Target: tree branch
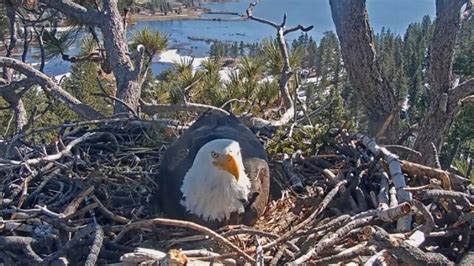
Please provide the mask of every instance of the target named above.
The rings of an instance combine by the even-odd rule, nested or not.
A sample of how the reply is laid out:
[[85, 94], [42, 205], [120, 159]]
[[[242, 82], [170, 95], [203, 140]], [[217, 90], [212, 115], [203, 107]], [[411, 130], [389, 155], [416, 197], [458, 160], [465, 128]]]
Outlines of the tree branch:
[[285, 35], [292, 32], [300, 30], [304, 32], [307, 32], [314, 28], [314, 27], [315, 26], [311, 25], [307, 27], [305, 27], [299, 24], [299, 25], [296, 26], [285, 30], [284, 32], [284, 36]]
[[[249, 5], [249, 6], [246, 11], [247, 17], [252, 20], [258, 21], [258, 22], [266, 24], [271, 26], [278, 30], [281, 26], [271, 21], [253, 16], [253, 8], [258, 4], [258, 0], [257, 2], [251, 2]], [[286, 22], [286, 13], [284, 17], [284, 22]]]
[[228, 112], [220, 108], [209, 105], [195, 103], [175, 104], [153, 104], [147, 103], [141, 100], [141, 107], [143, 112], [151, 116], [157, 113], [172, 112], [186, 111], [197, 112], [205, 112], [209, 110], [212, 110], [226, 114], [230, 114]]
[[67, 105], [70, 109], [86, 119], [99, 119], [104, 117], [103, 115], [95, 110], [89, 106], [83, 103], [64, 90], [58, 85], [49, 77], [43, 73], [35, 69], [29, 65], [12, 58], [0, 57], [0, 66], [5, 67], [11, 68], [16, 70], [23, 74], [36, 83], [42, 86], [43, 89], [56, 99]]
[[264, 19], [253, 16], [253, 9], [258, 3], [259, 1], [250, 3], [246, 11], [248, 18], [273, 27], [277, 30], [277, 39], [280, 52], [284, 62], [283, 68], [282, 68], [279, 80], [279, 87], [284, 106], [287, 110], [294, 110], [294, 104], [289, 92], [288, 83], [292, 76], [293, 72], [290, 65], [289, 54], [285, 38], [285, 34], [299, 30], [307, 31], [311, 30], [313, 26], [306, 27], [306, 28], [300, 25], [291, 28], [285, 31], [285, 28], [287, 17], [286, 13], [284, 14], [283, 21], [280, 26], [274, 22]]
[[40, 0], [40, 2], [45, 4], [50, 7], [60, 11], [66, 15], [70, 17], [74, 17], [76, 19], [80, 20], [82, 23], [90, 25], [99, 25], [101, 22], [101, 15], [98, 11], [90, 9], [86, 9], [86, 8], [72, 1], [66, 0]]
[[70, 152], [73, 147], [78, 144], [84, 141], [88, 138], [96, 134], [97, 133], [92, 133], [88, 132], [82, 136], [70, 142], [65, 148], [65, 149], [58, 153], [52, 155], [44, 156], [46, 157], [35, 158], [29, 159], [25, 161], [18, 161], [12, 160], [0, 159], [0, 163], [2, 163], [8, 165], [20, 165], [24, 163], [25, 164], [30, 165], [37, 164], [43, 162], [54, 161], [59, 159]]
[[472, 78], [460, 84], [450, 91], [449, 95], [451, 99], [451, 104], [456, 104], [462, 101], [466, 98], [474, 95], [474, 78]]
[[[25, 92], [26, 92], [28, 88], [35, 84], [35, 81], [29, 78], [28, 78], [17, 81], [13, 81], [8, 84], [0, 86], [0, 91], [11, 91], [16, 93], [20, 96]], [[25, 88], [26, 89], [18, 90], [21, 88]]]

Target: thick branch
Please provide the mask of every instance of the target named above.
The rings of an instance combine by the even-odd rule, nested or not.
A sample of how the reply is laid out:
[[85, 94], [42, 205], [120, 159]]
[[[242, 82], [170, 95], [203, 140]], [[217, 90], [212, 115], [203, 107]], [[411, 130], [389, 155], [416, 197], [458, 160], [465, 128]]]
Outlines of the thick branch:
[[85, 24], [92, 25], [100, 25], [102, 22], [100, 13], [96, 10], [88, 9], [72, 1], [66, 0], [40, 0], [40, 2], [45, 4], [52, 8], [60, 11], [66, 15], [74, 18]]
[[452, 89], [450, 93], [451, 101], [452, 104], [457, 104], [462, 101], [466, 98], [474, 95], [474, 78], [472, 78], [460, 84], [453, 89]]
[[83, 103], [64, 90], [58, 85], [49, 77], [43, 73], [35, 69], [29, 65], [14, 59], [4, 57], [0, 57], [0, 66], [14, 69], [25, 75], [32, 80], [43, 87], [43, 89], [56, 99], [67, 105], [70, 109], [86, 119], [99, 119], [105, 117], [101, 114], [89, 106]]
[[[23, 94], [28, 89], [35, 84], [35, 81], [32, 79], [28, 78], [17, 81], [13, 81], [8, 84], [0, 86], [0, 91], [4, 91], [3, 92], [7, 91], [14, 92], [18, 94]], [[22, 88], [26, 88], [21, 90], [18, 90]]]

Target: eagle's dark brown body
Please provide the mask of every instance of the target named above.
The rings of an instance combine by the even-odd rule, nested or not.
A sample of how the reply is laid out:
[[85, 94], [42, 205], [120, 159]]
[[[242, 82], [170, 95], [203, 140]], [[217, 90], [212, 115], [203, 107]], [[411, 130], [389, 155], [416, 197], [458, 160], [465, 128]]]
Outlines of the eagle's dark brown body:
[[[159, 190], [158, 197], [162, 211], [166, 217], [193, 221], [214, 228], [230, 224], [240, 224], [253, 225], [262, 214], [268, 201], [269, 191], [269, 171], [266, 152], [263, 146], [252, 132], [234, 116], [208, 112], [203, 115], [178, 139], [168, 148], [161, 161], [158, 178]], [[220, 222], [214, 221], [205, 221], [196, 216], [189, 213], [180, 203], [183, 195], [180, 189], [182, 185], [184, 177], [191, 166], [198, 151], [204, 144], [216, 139], [229, 139], [237, 141], [240, 145], [245, 171], [251, 182], [251, 191], [246, 204], [245, 212], [239, 215], [234, 212], [229, 219]]]

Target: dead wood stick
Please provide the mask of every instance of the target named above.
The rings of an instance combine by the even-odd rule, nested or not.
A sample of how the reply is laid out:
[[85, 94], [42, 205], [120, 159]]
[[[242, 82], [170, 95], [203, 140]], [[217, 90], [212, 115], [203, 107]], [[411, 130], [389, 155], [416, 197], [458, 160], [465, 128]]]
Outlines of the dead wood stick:
[[369, 209], [367, 205], [366, 196], [365, 197], [366, 193], [358, 186], [357, 186], [354, 191], [357, 200], [358, 206], [359, 208], [357, 209], [361, 212], [366, 211]]
[[316, 260], [313, 264], [320, 265], [326, 265], [330, 264], [341, 263], [359, 256], [366, 255], [370, 255], [375, 253], [375, 249], [373, 246], [369, 246], [367, 245], [367, 241], [364, 241], [337, 254]]
[[[257, 235], [272, 238], [274, 239], [279, 237], [277, 236], [279, 235], [271, 233], [262, 231], [254, 228], [243, 226], [239, 226], [239, 227], [227, 232], [222, 233], [221, 232], [222, 236], [227, 237], [235, 235], [242, 234]], [[297, 246], [289, 241], [288, 240], [285, 244], [295, 252], [299, 252], [300, 250]]]
[[12, 251], [21, 250], [27, 258], [28, 259], [36, 263], [40, 263], [44, 260], [32, 249], [31, 245], [35, 243], [37, 241], [36, 240], [30, 237], [16, 236], [0, 236], [0, 249], [3, 250], [8, 250]]
[[387, 173], [386, 172], [382, 172], [382, 173], [380, 176], [381, 180], [380, 181], [380, 187], [379, 192], [377, 197], [379, 204], [383, 204], [384, 206], [379, 206], [379, 208], [383, 208], [388, 207], [389, 201], [389, 178]]
[[91, 266], [96, 265], [97, 260], [101, 249], [103, 244], [104, 237], [104, 233], [102, 227], [98, 225], [96, 225], [96, 229], [92, 246], [86, 260], [85, 265], [87, 266]]
[[138, 247], [131, 252], [122, 255], [120, 259], [123, 263], [129, 263], [135, 265], [136, 265], [145, 261], [159, 261], [165, 257], [166, 253], [163, 252], [158, 250], [151, 249]]
[[342, 180], [329, 192], [320, 204], [313, 213], [302, 222], [294, 227], [289, 231], [277, 239], [263, 246], [263, 249], [266, 250], [286, 240], [312, 221], [325, 209], [332, 200], [334, 197], [338, 192], [341, 187], [347, 183], [347, 180]]
[[38, 214], [38, 213], [57, 219], [60, 217], [60, 214], [54, 212], [48, 209], [44, 206], [36, 205], [35, 204], [34, 209], [23, 209], [12, 206], [11, 209], [9, 209], [3, 210], [3, 213], [13, 213], [15, 212], [29, 214]]
[[69, 220], [75, 217], [83, 215], [96, 208], [99, 207], [99, 204], [96, 202], [93, 203], [88, 205], [78, 211], [72, 213], [66, 216], [63, 216], [64, 221], [65, 220]]
[[[336, 244], [342, 240], [344, 236], [354, 229], [360, 227], [364, 226], [370, 223], [374, 220], [374, 216], [370, 217], [367, 217], [354, 220], [350, 222], [341, 228], [337, 230], [333, 233], [330, 233], [321, 239], [313, 248], [311, 248], [304, 254], [290, 263], [292, 265], [299, 265], [304, 263], [312, 257], [317, 255], [321, 253], [324, 249], [328, 247]], [[313, 241], [316, 239], [311, 239], [307, 241]]]
[[408, 187], [404, 188], [404, 190], [412, 192], [414, 192], [422, 190], [430, 189], [441, 188], [441, 186], [430, 183], [430, 184], [418, 186], [416, 187]]
[[451, 179], [453, 179], [452, 174], [446, 171], [411, 162], [402, 160], [400, 162], [403, 172], [404, 172], [411, 176], [426, 176], [430, 178], [435, 178], [441, 181], [443, 188], [448, 190], [452, 189], [451, 183]]
[[73, 214], [79, 207], [86, 197], [90, 195], [94, 190], [94, 186], [90, 186], [89, 188], [84, 191], [79, 195], [65, 208], [63, 212], [62, 212], [64, 216], [69, 216]]
[[383, 221], [388, 221], [386, 222], [392, 221], [401, 217], [408, 214], [411, 210], [411, 206], [407, 201], [403, 203], [396, 206], [384, 209], [381, 209], [378, 213], [378, 217]]
[[91, 197], [98, 205], [98, 207], [102, 214], [108, 218], [119, 223], [125, 224], [131, 221], [129, 219], [119, 215], [115, 214], [106, 208], [102, 203], [95, 195], [91, 195]]
[[449, 191], [438, 189], [432, 189], [430, 190], [425, 190], [419, 191], [416, 195], [422, 199], [424, 200], [427, 199], [431, 199], [438, 200], [444, 198], [452, 199], [456, 200], [457, 203], [464, 206], [469, 209], [473, 208], [472, 203], [470, 202], [474, 202], [474, 195], [470, 195], [466, 193], [455, 191]]
[[422, 215], [425, 221], [425, 222], [422, 227], [421, 232], [422, 230], [425, 234], [429, 234], [431, 232], [435, 225], [434, 219], [431, 213], [422, 202], [415, 199], [413, 201], [414, 206], [418, 212]]
[[[378, 252], [369, 258], [364, 264], [364, 266], [368, 266], [385, 265], [398, 265], [398, 264], [397, 260], [393, 257], [393, 255], [389, 253], [386, 249], [383, 249]], [[373, 246], [370, 246], [375, 248], [373, 249], [377, 249]]]
[[39, 158], [35, 158], [29, 159], [25, 161], [18, 161], [14, 160], [0, 159], [0, 166], [2, 166], [2, 164], [19, 165], [23, 164], [32, 165], [37, 164], [43, 162], [55, 161], [61, 158], [65, 155], [70, 153], [71, 149], [76, 145], [84, 141], [88, 138], [96, 134], [97, 133], [89, 132], [82, 136], [70, 142], [65, 148], [65, 149], [55, 154], [46, 156]]
[[393, 254], [399, 259], [405, 263], [411, 265], [454, 265], [454, 263], [450, 261], [442, 255], [437, 253], [426, 253], [417, 247], [411, 245], [403, 241], [393, 239], [385, 230], [379, 227], [375, 226], [367, 226], [364, 230], [370, 234], [373, 238], [369, 242], [369, 244], [373, 244], [382, 249], [386, 249]]
[[296, 172], [293, 166], [293, 160], [286, 154], [284, 154], [284, 158], [282, 164], [284, 170], [289, 181], [291, 187], [296, 193], [300, 193], [302, 192], [304, 188], [300, 177]]
[[398, 205], [398, 200], [396, 196], [396, 189], [395, 187], [391, 187], [389, 190], [389, 194], [390, 200], [389, 205], [390, 207], [394, 207]]
[[181, 253], [189, 257], [192, 263], [194, 261], [192, 260], [199, 261], [207, 261], [211, 262], [216, 261], [223, 261], [225, 266], [226, 265], [238, 265], [234, 259], [232, 258], [238, 258], [239, 254], [236, 252], [229, 253], [220, 255], [216, 253], [207, 251], [208, 256], [202, 255], [204, 256], [189, 256], [187, 250], [183, 251]]
[[57, 251], [51, 254], [44, 258], [42, 265], [50, 265], [50, 263], [58, 258], [64, 254], [70, 249], [81, 243], [82, 239], [88, 236], [93, 232], [97, 230], [95, 230], [95, 225], [93, 224], [88, 224], [86, 227], [82, 228], [74, 234], [73, 238], [65, 243], [65, 245], [63, 246]]
[[395, 149], [412, 153], [419, 157], [423, 157], [422, 156], [421, 152], [415, 150], [405, 146], [401, 145], [384, 145], [384, 147], [390, 150], [391, 149]]
[[120, 227], [123, 228], [117, 237], [117, 238], [121, 238], [127, 233], [132, 230], [140, 229], [145, 228], [149, 228], [158, 225], [176, 226], [177, 227], [189, 228], [200, 232], [212, 237], [223, 244], [227, 246], [238, 253], [251, 263], [255, 263], [255, 260], [242, 250], [234, 244], [219, 234], [212, 230], [208, 228], [192, 222], [171, 219], [161, 218], [155, 218], [153, 219], [145, 220], [131, 223]]
[[194, 103], [176, 104], [153, 104], [147, 103], [141, 100], [141, 107], [143, 112], [151, 116], [157, 113], [172, 112], [182, 111], [195, 112], [206, 112], [210, 110], [228, 115], [230, 114], [223, 109], [214, 106], [203, 104]]
[[278, 265], [278, 263], [281, 258], [284, 254], [284, 250], [283, 249], [279, 249], [270, 262], [270, 265]]
[[[397, 156], [389, 151], [385, 148], [380, 146], [372, 139], [362, 134], [355, 134], [355, 136], [370, 152], [376, 156], [381, 155], [387, 163], [389, 168], [393, 183], [396, 189], [396, 195], [399, 202], [411, 202], [412, 196], [410, 192], [404, 190], [403, 188], [406, 187], [406, 183], [405, 178], [403, 174], [400, 162]], [[409, 231], [411, 228], [411, 224], [412, 218], [409, 214], [398, 219], [397, 224], [397, 229], [400, 231]]]
[[328, 222], [322, 225], [315, 228], [310, 229], [307, 233], [311, 234], [314, 233], [322, 231], [330, 230], [330, 229], [339, 227], [341, 226], [348, 221], [351, 217], [351, 216], [346, 214], [336, 217], [338, 218], [332, 219]]

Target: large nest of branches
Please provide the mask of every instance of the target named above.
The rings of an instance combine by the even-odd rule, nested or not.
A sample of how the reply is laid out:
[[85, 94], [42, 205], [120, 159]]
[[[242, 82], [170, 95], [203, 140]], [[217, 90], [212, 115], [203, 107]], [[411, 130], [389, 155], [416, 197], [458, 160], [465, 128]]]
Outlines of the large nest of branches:
[[[37, 129], [26, 134], [16, 136], [1, 147], [0, 171], [1, 180], [0, 215], [0, 261], [6, 265], [21, 264], [109, 264], [116, 263], [127, 265], [162, 263], [175, 265], [208, 262], [228, 264], [259, 263], [283, 264], [288, 262], [325, 264], [354, 262], [358, 264], [451, 264], [472, 259], [474, 214], [473, 210], [474, 196], [468, 180], [453, 173], [401, 160], [385, 147], [381, 147], [365, 136], [334, 129], [327, 132], [325, 141], [314, 154], [295, 153], [274, 155], [270, 163], [272, 171], [272, 197], [265, 213], [254, 227], [230, 226], [215, 231], [184, 221], [162, 218], [154, 199], [159, 190], [154, 180], [162, 153], [186, 125], [164, 126], [148, 122], [124, 120], [97, 125], [71, 124], [55, 128]], [[54, 142], [46, 143], [40, 137], [46, 132], [55, 134]]]

